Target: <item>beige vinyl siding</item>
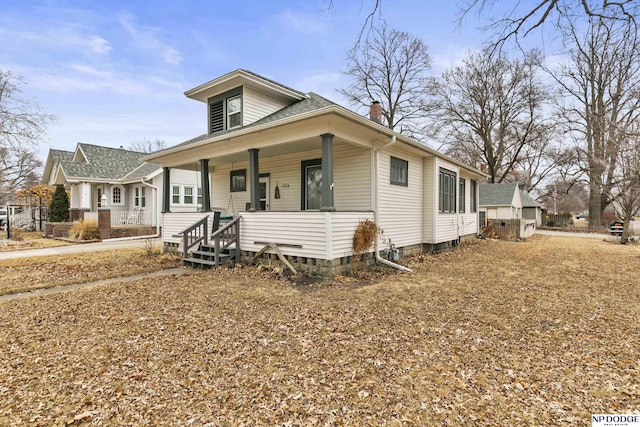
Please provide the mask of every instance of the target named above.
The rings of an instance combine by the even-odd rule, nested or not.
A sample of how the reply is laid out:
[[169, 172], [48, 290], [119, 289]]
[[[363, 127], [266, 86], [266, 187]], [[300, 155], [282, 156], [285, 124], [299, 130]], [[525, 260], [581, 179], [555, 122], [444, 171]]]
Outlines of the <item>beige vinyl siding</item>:
[[478, 233], [478, 214], [471, 212], [471, 177], [465, 174], [463, 170], [459, 170], [460, 174], [459, 178], [465, 178], [465, 212], [459, 214], [459, 222], [460, 226], [459, 231], [459, 235], [461, 236]]
[[[370, 151], [365, 149], [346, 144], [335, 144], [334, 149], [334, 203], [337, 210], [355, 210], [366, 211], [371, 209], [370, 186]], [[259, 173], [269, 173], [270, 181], [270, 211], [299, 211], [301, 206], [301, 161], [321, 158], [321, 149], [314, 150], [273, 157], [259, 159]], [[247, 169], [247, 191], [230, 193], [229, 188], [231, 165], [224, 165], [215, 167], [212, 177], [212, 206], [224, 209], [229, 214], [244, 211], [246, 205], [250, 200], [249, 182], [250, 178], [248, 162], [234, 163], [233, 170]], [[275, 185], [279, 186], [280, 199], [275, 199]]]
[[[185, 213], [187, 212], [177, 213], [172, 212], [162, 214], [162, 242], [181, 243], [181, 237], [175, 236], [185, 229], [194, 224], [209, 214], [195, 212]], [[209, 215], [208, 224], [208, 230], [210, 233], [213, 223], [213, 215]]]
[[276, 99], [271, 96], [264, 94], [246, 86], [243, 89], [243, 125], [246, 126], [271, 114], [285, 107], [287, 103], [281, 100]]
[[243, 251], [259, 251], [267, 242], [276, 244], [284, 255], [301, 256], [322, 259], [334, 259], [352, 255], [352, 247], [353, 235], [359, 222], [366, 219], [373, 219], [373, 212], [307, 212], [242, 212], [240, 245]]
[[[248, 212], [242, 213], [240, 239], [240, 246], [243, 251], [251, 251], [256, 252], [263, 248], [266, 243], [275, 243], [285, 255], [310, 257], [322, 259], [327, 259], [326, 230], [325, 212], [280, 212], [276, 213], [262, 212]], [[291, 247], [299, 244], [301, 248]]]
[[[378, 218], [378, 225], [384, 230], [383, 239], [389, 239], [398, 247], [413, 245], [422, 243], [423, 235], [423, 158], [419, 156], [405, 152], [398, 147], [399, 143], [379, 154], [378, 173], [378, 189], [379, 195]], [[390, 184], [390, 156], [408, 161], [408, 187]]]
[[437, 177], [435, 166], [436, 161], [434, 157], [423, 159], [423, 166], [424, 170], [423, 179], [424, 196], [423, 201], [423, 243], [434, 243], [434, 236], [435, 232], [434, 225], [434, 221], [438, 207]]
[[[458, 213], [441, 213], [439, 205], [439, 180], [440, 178], [439, 169], [443, 168], [456, 173], [458, 178], [460, 177], [460, 173], [459, 168], [455, 165], [438, 158], [435, 165], [436, 173], [436, 180], [434, 188], [435, 193], [436, 213], [436, 223], [435, 243], [445, 242], [455, 240], [460, 236], [459, 232], [461, 227], [459, 215]], [[456, 207], [458, 203], [458, 194], [459, 188], [456, 186]]]
[[332, 258], [338, 258], [353, 255], [353, 237], [356, 229], [360, 221], [369, 220], [373, 221], [374, 217], [373, 212], [335, 212], [330, 214], [331, 228], [331, 239], [333, 243], [332, 252]]

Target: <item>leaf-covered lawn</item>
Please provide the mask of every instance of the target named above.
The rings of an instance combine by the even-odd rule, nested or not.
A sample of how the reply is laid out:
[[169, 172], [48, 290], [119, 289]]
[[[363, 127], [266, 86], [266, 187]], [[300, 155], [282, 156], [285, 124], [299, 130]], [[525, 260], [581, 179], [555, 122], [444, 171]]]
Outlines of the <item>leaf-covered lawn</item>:
[[589, 426], [591, 413], [636, 413], [640, 407], [640, 249], [588, 239], [540, 237], [521, 243], [487, 241], [464, 246], [451, 253], [413, 259], [414, 274], [394, 274], [368, 285], [349, 281], [298, 287], [253, 268], [220, 269], [177, 277], [148, 280], [1, 303], [0, 314], [0, 425], [399, 425], [574, 425]]
[[42, 238], [42, 232], [19, 232], [19, 240], [11, 239], [6, 239], [6, 231], [0, 231], [0, 252], [34, 249], [57, 247], [70, 245], [71, 243], [60, 240], [49, 238]]
[[124, 249], [86, 253], [40, 257], [0, 260], [0, 295], [73, 284], [82, 283], [117, 277], [135, 275], [179, 266], [181, 263], [178, 257], [167, 255], [148, 255], [143, 247], [136, 249]]

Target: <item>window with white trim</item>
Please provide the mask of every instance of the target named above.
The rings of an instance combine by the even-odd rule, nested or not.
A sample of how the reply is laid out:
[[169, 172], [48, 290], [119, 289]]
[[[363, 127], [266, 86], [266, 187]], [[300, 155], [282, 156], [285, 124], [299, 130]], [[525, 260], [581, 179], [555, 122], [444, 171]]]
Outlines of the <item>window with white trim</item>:
[[176, 185], [175, 185], [173, 186], [172, 187], [172, 204], [176, 204], [176, 205], [180, 204], [181, 194], [181, 187]]
[[113, 187], [112, 190], [112, 205], [123, 205], [122, 189], [119, 187]]
[[142, 186], [143, 187], [135, 187], [134, 190], [134, 206], [136, 207], [145, 208], [146, 206], [146, 187]]
[[199, 187], [197, 189], [197, 204], [198, 206], [202, 206], [203, 200], [203, 196], [202, 189], [203, 188]]
[[239, 127], [242, 125], [242, 99], [240, 95], [227, 99], [227, 129], [231, 129]]
[[394, 185], [408, 186], [408, 161], [391, 156], [390, 165], [390, 183]]
[[193, 192], [193, 187], [188, 186], [184, 186], [186, 187], [183, 187], [183, 203], [186, 205], [192, 205], [194, 201]]

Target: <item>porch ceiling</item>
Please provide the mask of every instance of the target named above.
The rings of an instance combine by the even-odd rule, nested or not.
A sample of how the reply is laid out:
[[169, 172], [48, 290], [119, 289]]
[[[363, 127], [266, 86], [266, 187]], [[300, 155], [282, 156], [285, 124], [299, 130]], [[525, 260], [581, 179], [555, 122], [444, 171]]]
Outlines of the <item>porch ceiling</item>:
[[[321, 149], [322, 145], [321, 137], [319, 135], [315, 137], [310, 137], [280, 144], [261, 147], [259, 153], [259, 159], [263, 159], [290, 154], [309, 151], [316, 149]], [[247, 162], [249, 159], [249, 154], [246, 148], [241, 149], [241, 150], [221, 155], [208, 157], [205, 153], [205, 158], [209, 159], [209, 166], [213, 168], [217, 166], [234, 163]], [[200, 165], [198, 161], [193, 161], [189, 163], [177, 166], [181, 169], [195, 171], [199, 170]], [[343, 138], [338, 137], [334, 137], [334, 147], [346, 145], [352, 145], [349, 141]]]

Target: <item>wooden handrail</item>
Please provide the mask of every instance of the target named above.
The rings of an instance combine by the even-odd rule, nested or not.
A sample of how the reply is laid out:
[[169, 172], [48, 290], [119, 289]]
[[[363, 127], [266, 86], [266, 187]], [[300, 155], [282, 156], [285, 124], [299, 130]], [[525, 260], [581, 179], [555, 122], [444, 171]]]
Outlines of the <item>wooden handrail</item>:
[[215, 249], [214, 258], [216, 265], [219, 265], [219, 255], [221, 251], [229, 247], [234, 243], [236, 249], [235, 253], [236, 263], [240, 262], [241, 255], [240, 246], [240, 222], [241, 216], [239, 216], [226, 224], [211, 235], [211, 239], [213, 240]]
[[181, 232], [183, 241], [183, 258], [187, 258], [189, 249], [202, 241], [204, 241], [205, 246], [208, 242], [208, 215], [203, 218], [197, 222], [187, 228]]

